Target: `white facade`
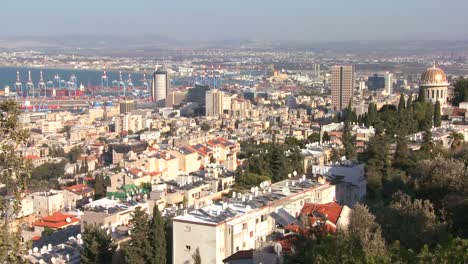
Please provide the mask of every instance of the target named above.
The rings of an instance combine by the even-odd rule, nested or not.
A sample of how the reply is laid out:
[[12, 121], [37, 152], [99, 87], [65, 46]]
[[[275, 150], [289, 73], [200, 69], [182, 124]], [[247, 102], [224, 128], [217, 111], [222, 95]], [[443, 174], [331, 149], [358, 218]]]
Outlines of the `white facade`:
[[393, 74], [388, 72], [386, 72], [385, 75], [385, 92], [390, 95], [391, 94], [393, 93]]
[[[296, 181], [287, 180], [247, 195], [238, 195], [228, 203], [214, 204], [184, 214], [173, 219], [173, 264], [180, 264], [191, 263], [191, 256], [198, 247], [204, 264], [221, 264], [223, 259], [240, 250], [255, 249], [260, 248], [268, 235], [274, 231], [277, 224], [270, 215], [282, 208], [296, 218], [305, 203], [326, 203], [334, 201], [335, 193], [335, 186], [327, 183], [323, 184], [313, 184], [309, 181], [300, 183]], [[308, 186], [303, 188], [299, 186]]]
[[152, 90], [152, 100], [158, 105], [164, 105], [165, 101], [166, 98], [169, 92], [169, 79], [167, 71], [164, 67], [159, 69], [154, 73], [153, 79]]
[[225, 100], [224, 92], [214, 89], [216, 90], [211, 90], [207, 92], [206, 93], [206, 116], [211, 117], [219, 117], [223, 112], [225, 108], [224, 106]]

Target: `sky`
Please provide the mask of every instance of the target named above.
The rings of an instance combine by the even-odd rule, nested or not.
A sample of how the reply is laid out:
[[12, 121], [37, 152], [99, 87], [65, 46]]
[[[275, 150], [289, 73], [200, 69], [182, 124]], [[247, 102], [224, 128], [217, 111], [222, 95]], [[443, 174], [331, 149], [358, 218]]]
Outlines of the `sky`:
[[25, 36], [99, 35], [133, 36], [150, 35], [158, 35], [182, 41], [214, 41], [252, 39], [289, 42], [358, 41], [393, 40], [468, 40], [468, 19], [466, 13], [468, 6], [468, 0], [299, 0], [164, 0], [81, 0], [77, 1], [65, 0], [6, 0], [0, 2], [0, 37]]

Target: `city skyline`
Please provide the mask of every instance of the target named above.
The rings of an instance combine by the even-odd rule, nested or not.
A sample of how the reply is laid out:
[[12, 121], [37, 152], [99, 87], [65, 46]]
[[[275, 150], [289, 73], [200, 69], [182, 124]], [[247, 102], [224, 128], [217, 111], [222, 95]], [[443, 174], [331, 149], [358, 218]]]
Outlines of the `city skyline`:
[[154, 35], [179, 41], [210, 41], [252, 39], [289, 42], [364, 41], [408, 40], [456, 40], [467, 39], [462, 33], [468, 25], [468, 21], [464, 17], [464, 12], [468, 7], [468, 3], [451, 0], [441, 3], [435, 0], [406, 2], [401, 0], [380, 2], [370, 1], [331, 3], [323, 1], [297, 1], [292, 5], [287, 6], [278, 1], [257, 1], [248, 3], [244, 1], [226, 2], [202, 1], [182, 3], [143, 1], [136, 5], [126, 1], [81, 1], [79, 5], [73, 5], [67, 2], [53, 0], [45, 2], [28, 1], [29, 8], [24, 8], [25, 3], [4, 3], [2, 8], [4, 25], [0, 34], [0, 38], [27, 36], [107, 35], [120, 36], [139, 36]]

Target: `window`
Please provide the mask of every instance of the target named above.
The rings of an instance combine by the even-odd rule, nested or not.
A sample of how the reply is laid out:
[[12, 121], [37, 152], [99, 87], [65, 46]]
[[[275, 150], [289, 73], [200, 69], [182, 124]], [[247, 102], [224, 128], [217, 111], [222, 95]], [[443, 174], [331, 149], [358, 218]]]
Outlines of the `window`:
[[247, 223], [243, 223], [243, 230], [246, 230], [247, 228]]
[[253, 237], [253, 231], [250, 231], [250, 237]]
[[185, 232], [191, 232], [191, 227], [189, 226], [185, 226], [184, 229]]
[[239, 247], [236, 247], [236, 252], [239, 251]]
[[267, 220], [267, 215], [262, 215], [261, 217], [261, 221], [264, 222]]
[[185, 248], [186, 251], [190, 251], [191, 250], [191, 246], [190, 245], [186, 245]]
[[256, 218], [256, 224], [260, 223], [259, 222], [259, 218]]

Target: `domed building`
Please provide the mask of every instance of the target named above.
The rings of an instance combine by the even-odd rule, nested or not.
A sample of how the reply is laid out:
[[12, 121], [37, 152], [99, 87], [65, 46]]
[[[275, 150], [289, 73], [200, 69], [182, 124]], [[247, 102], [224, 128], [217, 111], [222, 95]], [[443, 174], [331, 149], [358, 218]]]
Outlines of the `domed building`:
[[442, 105], [446, 105], [448, 102], [448, 88], [449, 84], [447, 80], [445, 72], [441, 69], [434, 66], [422, 72], [420, 83], [419, 82], [420, 89], [424, 89], [426, 97], [426, 101], [434, 103], [438, 100]]

